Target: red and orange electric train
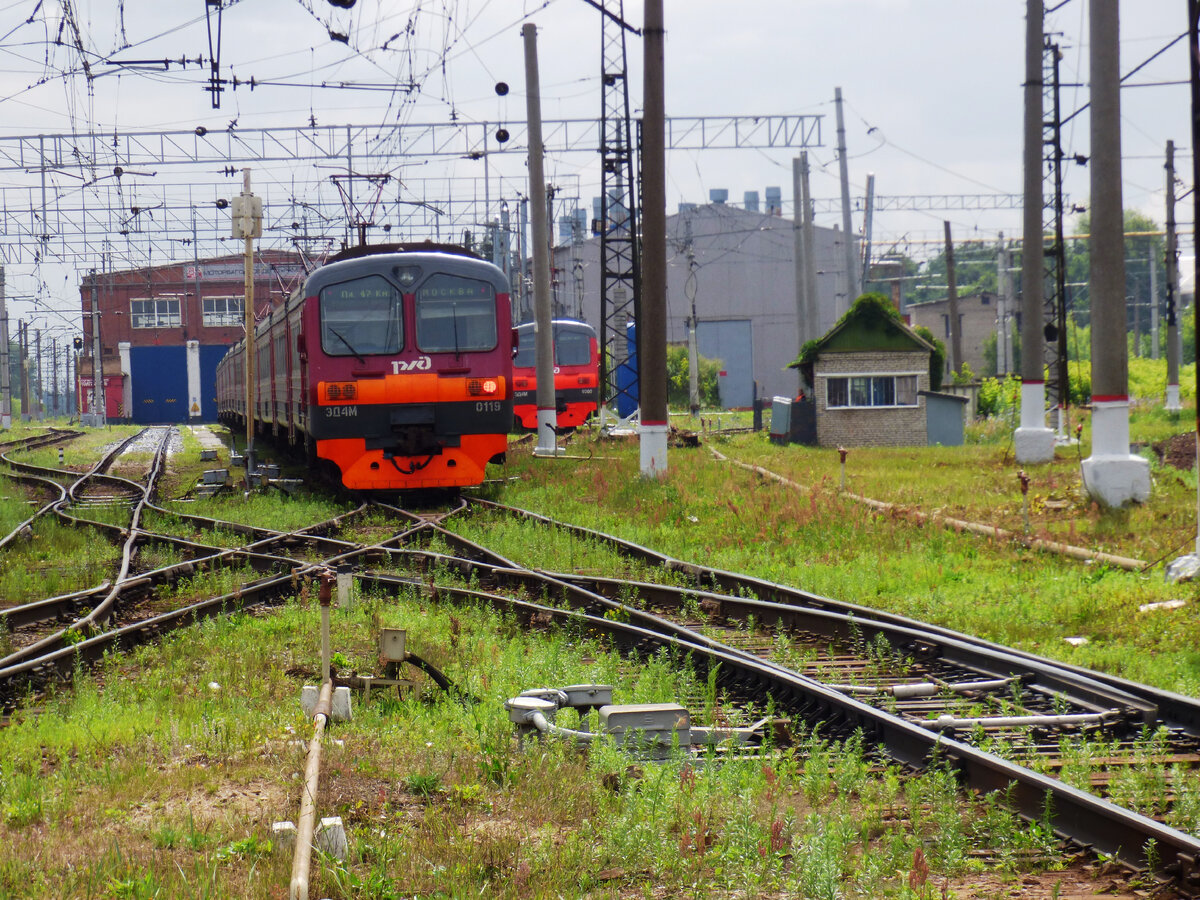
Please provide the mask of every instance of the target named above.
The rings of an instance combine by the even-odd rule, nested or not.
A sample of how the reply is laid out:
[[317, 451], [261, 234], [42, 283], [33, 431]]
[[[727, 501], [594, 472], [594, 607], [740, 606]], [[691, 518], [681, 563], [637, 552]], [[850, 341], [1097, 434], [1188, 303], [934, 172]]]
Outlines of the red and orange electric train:
[[[483, 482], [488, 462], [503, 462], [513, 413], [511, 385], [512, 349], [509, 284], [499, 268], [456, 247], [422, 245], [352, 251], [312, 272], [301, 289], [254, 328], [255, 386], [251, 414], [256, 434], [308, 450], [310, 461], [324, 460], [336, 468], [342, 484], [351, 490], [384, 491], [459, 487]], [[217, 369], [218, 414], [231, 428], [246, 428], [245, 340], [230, 350]]]
[[[599, 393], [599, 361], [597, 337], [594, 328], [585, 322], [572, 319], [553, 320], [554, 378], [557, 428], [565, 429], [578, 427], [597, 411]], [[528, 430], [537, 430], [535, 331], [533, 322], [517, 326], [518, 343], [513, 362], [513, 407], [516, 426]]]

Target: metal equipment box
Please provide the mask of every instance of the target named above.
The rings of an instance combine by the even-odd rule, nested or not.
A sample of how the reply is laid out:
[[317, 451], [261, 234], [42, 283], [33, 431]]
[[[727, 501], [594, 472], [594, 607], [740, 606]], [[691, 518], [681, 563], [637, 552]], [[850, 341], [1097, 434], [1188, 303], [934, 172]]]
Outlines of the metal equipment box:
[[618, 746], [629, 747], [662, 746], [667, 747], [677, 744], [686, 748], [691, 742], [690, 714], [686, 708], [677, 704], [652, 704], [608, 705], [599, 708], [600, 731], [613, 735]]
[[380, 632], [380, 658], [387, 662], [403, 662], [406, 655], [406, 629], [382, 628]]

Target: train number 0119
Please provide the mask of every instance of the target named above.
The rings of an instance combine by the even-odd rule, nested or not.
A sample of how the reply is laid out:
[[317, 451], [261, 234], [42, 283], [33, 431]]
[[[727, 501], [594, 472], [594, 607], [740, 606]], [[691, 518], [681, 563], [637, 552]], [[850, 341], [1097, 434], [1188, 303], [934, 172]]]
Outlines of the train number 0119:
[[502, 409], [502, 403], [499, 401], [480, 401], [475, 404], [475, 412], [500, 412]]

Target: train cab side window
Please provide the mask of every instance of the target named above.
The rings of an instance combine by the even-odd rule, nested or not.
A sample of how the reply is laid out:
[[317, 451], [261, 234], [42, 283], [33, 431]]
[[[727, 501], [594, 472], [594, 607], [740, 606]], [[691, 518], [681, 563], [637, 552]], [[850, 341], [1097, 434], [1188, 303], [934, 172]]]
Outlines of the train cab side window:
[[381, 276], [370, 275], [322, 288], [320, 294], [321, 342], [323, 351], [330, 356], [360, 356], [398, 353], [403, 347], [402, 300], [399, 290]]
[[425, 353], [446, 352], [472, 352], [492, 350], [498, 345], [495, 293], [491, 285], [485, 282], [447, 274], [435, 274], [421, 284], [415, 293], [416, 339], [418, 348]]

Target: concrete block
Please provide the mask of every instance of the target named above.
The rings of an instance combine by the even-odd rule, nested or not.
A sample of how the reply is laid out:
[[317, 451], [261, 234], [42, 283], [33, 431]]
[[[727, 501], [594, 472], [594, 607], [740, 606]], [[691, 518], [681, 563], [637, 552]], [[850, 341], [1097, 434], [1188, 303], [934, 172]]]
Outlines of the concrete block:
[[272, 847], [277, 852], [290, 852], [294, 849], [297, 831], [295, 824], [290, 821], [273, 822], [272, 829]]
[[331, 716], [332, 721], [341, 722], [347, 722], [352, 720], [352, 713], [351, 690], [346, 686], [335, 687], [332, 695]]
[[[351, 693], [348, 686], [335, 687], [331, 699], [330, 720], [337, 722], [352, 721]], [[319, 698], [320, 687], [306, 684], [302, 689], [300, 701], [302, 709], [307, 717], [311, 718], [315, 713], [316, 706]]]
[[339, 860], [345, 860], [348, 855], [348, 841], [341, 817], [328, 817], [321, 819], [314, 836], [314, 845], [318, 850]]
[[200, 461], [212, 461], [218, 459], [218, 451], [214, 449], [202, 449], [200, 452]]
[[304, 685], [302, 689], [300, 701], [302, 709], [306, 717], [311, 719], [314, 714], [319, 697], [319, 687], [311, 685]]

